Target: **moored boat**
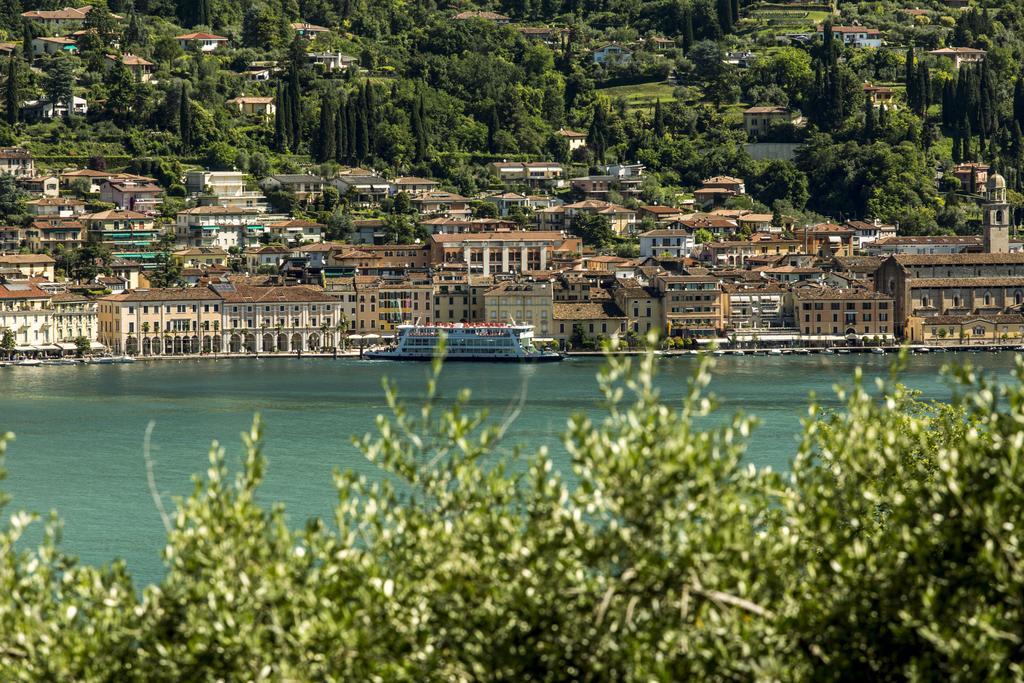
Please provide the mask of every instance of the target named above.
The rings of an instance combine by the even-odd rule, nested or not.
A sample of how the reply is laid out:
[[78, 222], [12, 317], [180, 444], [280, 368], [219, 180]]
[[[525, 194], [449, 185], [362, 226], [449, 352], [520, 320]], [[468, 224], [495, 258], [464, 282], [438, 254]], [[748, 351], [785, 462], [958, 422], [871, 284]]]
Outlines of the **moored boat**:
[[532, 325], [524, 324], [485, 323], [464, 323], [404, 324], [398, 326], [396, 340], [393, 346], [387, 349], [371, 351], [365, 354], [367, 358], [386, 360], [430, 360], [435, 357], [440, 341], [444, 337], [445, 359], [457, 361], [518, 362], [526, 363], [555, 362], [562, 360], [562, 356], [555, 352], [538, 349], [534, 344], [534, 329]]

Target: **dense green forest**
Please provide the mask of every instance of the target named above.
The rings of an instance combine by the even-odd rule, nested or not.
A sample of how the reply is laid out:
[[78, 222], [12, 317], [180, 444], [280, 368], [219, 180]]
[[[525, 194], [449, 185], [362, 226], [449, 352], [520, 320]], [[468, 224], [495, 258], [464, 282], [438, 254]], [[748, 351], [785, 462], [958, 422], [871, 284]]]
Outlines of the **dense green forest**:
[[[495, 159], [552, 159], [577, 165], [582, 173], [602, 162], [643, 162], [649, 171], [641, 199], [667, 203], [713, 174], [746, 178], [761, 209], [846, 218], [865, 217], [900, 223], [902, 232], [969, 232], [978, 216], [948, 173], [955, 162], [977, 160], [995, 165], [1016, 191], [1024, 153], [1023, 10], [1017, 2], [988, 2], [961, 12], [931, 0], [914, 16], [894, 2], [799, 5], [795, 15], [783, 6], [725, 0], [587, 1], [519, 0], [479, 7], [509, 19], [453, 18], [462, 10], [429, 2], [292, 0], [244, 3], [215, 0], [113, 0], [90, 11], [71, 54], [32, 56], [32, 41], [48, 29], [22, 12], [60, 9], [62, 1], [10, 0], [0, 10], [0, 37], [6, 35], [9, 57], [2, 71], [5, 109], [0, 145], [26, 145], [45, 162], [68, 165], [99, 162], [152, 173], [173, 190], [184, 167], [239, 168], [258, 178], [271, 173], [358, 164], [384, 173], [434, 176], [468, 197], [495, 186], [484, 165]], [[773, 131], [773, 139], [805, 143], [793, 160], [755, 160], [747, 153], [740, 111], [749, 105], [780, 105], [802, 113], [807, 125]], [[816, 23], [872, 26], [883, 32], [883, 48], [853, 48], [824, 30], [824, 40], [792, 41], [793, 27], [774, 16], [804, 16], [804, 31], [813, 35]], [[18, 103], [41, 97], [62, 101], [74, 94], [89, 100], [89, 114], [39, 123], [23, 122]], [[273, 97], [279, 114], [272, 120], [238, 115], [226, 102], [242, 95]], [[951, 61], [926, 54], [942, 45], [985, 49], [985, 60], [955, 69]], [[229, 40], [209, 54], [182, 48], [174, 37], [186, 32], [212, 32]], [[896, 92], [897, 107], [867, 107], [862, 83], [888, 83]], [[152, 81], [142, 82], [109, 55], [134, 54], [154, 63]], [[311, 63], [308, 52], [344, 54], [353, 60], [351, 67], [328, 72]], [[629, 46], [630, 61], [595, 63], [594, 51], [606, 45]], [[570, 154], [560, 128], [586, 132], [588, 146]], [[307, 41], [292, 26], [301, 21], [330, 29]], [[540, 41], [522, 28], [550, 28]], [[268, 68], [267, 80], [252, 80], [253, 69]], [[741, 66], [729, 57], [750, 53]]]

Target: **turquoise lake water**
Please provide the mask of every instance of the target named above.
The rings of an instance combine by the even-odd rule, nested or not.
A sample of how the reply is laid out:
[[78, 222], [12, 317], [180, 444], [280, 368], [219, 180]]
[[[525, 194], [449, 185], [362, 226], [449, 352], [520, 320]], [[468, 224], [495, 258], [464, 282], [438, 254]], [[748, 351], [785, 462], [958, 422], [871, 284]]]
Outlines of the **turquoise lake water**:
[[[159, 489], [169, 496], [189, 493], [192, 474], [206, 472], [208, 444], [215, 438], [225, 445], [233, 463], [241, 452], [239, 437], [257, 411], [264, 416], [268, 472], [261, 499], [285, 503], [290, 522], [298, 527], [310, 516], [330, 517], [336, 497], [330, 480], [333, 468], [351, 468], [372, 477], [377, 474], [352, 445], [350, 437], [374, 430], [374, 416], [387, 410], [380, 378], [385, 374], [397, 381], [404, 396], [412, 400], [422, 391], [428, 370], [425, 364], [319, 359], [169, 361], [108, 366], [0, 368], [0, 430], [17, 433], [7, 452], [8, 479], [0, 487], [15, 497], [7, 512], [20, 509], [44, 513], [55, 508], [64, 520], [64, 548], [93, 565], [124, 557], [139, 586], [158, 580], [164, 569], [159, 555], [166, 536], [147, 487], [142, 447], [147, 423], [155, 421], [151, 447]], [[848, 382], [858, 364], [869, 377], [887, 373], [894, 356], [857, 356], [718, 357], [711, 389], [723, 402], [721, 416], [741, 409], [763, 421], [752, 437], [748, 457], [752, 463], [786, 469], [795, 449], [808, 395], [813, 391], [825, 404], [834, 403], [833, 384]], [[560, 439], [571, 413], [583, 410], [599, 416], [596, 374], [602, 361], [589, 358], [548, 365], [448, 364], [442, 372], [441, 394], [450, 397], [462, 386], [473, 390], [472, 404], [501, 419], [525, 386], [527, 400], [506, 441], [533, 447], [548, 446], [557, 462], [568, 468], [568, 459]], [[952, 392], [939, 371], [946, 362], [966, 360], [1006, 378], [1014, 365], [1012, 354], [939, 354], [912, 357], [902, 379], [929, 398], [947, 400]], [[677, 401], [697, 361], [693, 356], [660, 360], [658, 381], [667, 400]]]

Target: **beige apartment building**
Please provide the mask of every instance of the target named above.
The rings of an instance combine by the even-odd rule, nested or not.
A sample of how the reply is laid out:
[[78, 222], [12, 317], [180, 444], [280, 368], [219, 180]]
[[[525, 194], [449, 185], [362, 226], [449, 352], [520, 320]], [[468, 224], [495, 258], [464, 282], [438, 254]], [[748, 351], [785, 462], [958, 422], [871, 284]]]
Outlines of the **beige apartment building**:
[[319, 351], [323, 348], [332, 348], [346, 324], [339, 301], [319, 287], [309, 286], [256, 286], [239, 284], [213, 285], [222, 299], [222, 331], [224, 348], [231, 353]]
[[717, 278], [709, 276], [669, 275], [660, 275], [655, 278], [655, 285], [662, 298], [663, 312], [667, 335], [695, 338], [715, 338], [724, 327], [724, 307], [722, 286]]
[[223, 350], [221, 334], [221, 297], [211, 289], [206, 287], [141, 289], [101, 298], [98, 303], [98, 334], [100, 342], [117, 354], [142, 355], [189, 354], [219, 352]]
[[486, 318], [488, 322], [505, 323], [515, 322], [534, 325], [535, 336], [539, 338], [550, 338], [553, 332], [553, 282], [517, 282], [509, 281], [496, 285], [484, 294]]
[[835, 288], [817, 285], [796, 286], [792, 292], [796, 323], [803, 337], [820, 337], [851, 338], [876, 337], [885, 340], [893, 339], [894, 332], [894, 303], [893, 298], [880, 292], [856, 288]]

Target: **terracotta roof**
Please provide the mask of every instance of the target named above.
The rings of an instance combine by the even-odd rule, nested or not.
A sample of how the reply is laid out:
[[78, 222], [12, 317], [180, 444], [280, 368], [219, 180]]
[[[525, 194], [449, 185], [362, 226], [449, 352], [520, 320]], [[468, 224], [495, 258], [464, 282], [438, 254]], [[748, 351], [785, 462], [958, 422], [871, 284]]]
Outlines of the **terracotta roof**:
[[627, 317], [620, 308], [611, 300], [598, 303], [553, 303], [553, 319], [570, 320], [620, 319]]
[[147, 60], [139, 56], [131, 54], [124, 54], [119, 58], [115, 55], [109, 54], [105, 57], [112, 61], [119, 61], [126, 66], [154, 66], [154, 63]]
[[308, 285], [282, 286], [256, 286], [239, 284], [230, 289], [225, 289], [220, 292], [224, 301], [228, 303], [256, 303], [279, 302], [338, 302], [337, 298], [326, 294], [322, 288]]
[[273, 97], [249, 96], [240, 96], [226, 101], [227, 104], [270, 104], [274, 102], [275, 98]]
[[502, 14], [489, 11], [465, 11], [456, 14], [454, 18], [458, 20], [463, 20], [475, 18], [485, 20], [492, 20], [496, 21], [503, 20], [509, 20], [508, 16]]
[[108, 296], [102, 299], [106, 301], [123, 302], [140, 302], [194, 300], [220, 300], [220, 296], [211, 290], [204, 287], [190, 288], [168, 288], [140, 289]]
[[859, 300], [892, 300], [892, 297], [880, 292], [866, 289], [838, 288], [815, 286], [809, 287], [797, 287], [792, 290], [794, 295], [798, 299], [815, 299], [844, 300], [848, 299]]
[[0, 255], [0, 264], [37, 264], [41, 263], [48, 264], [54, 264], [55, 260], [51, 257], [45, 254], [8, 254], [4, 255]]
[[980, 278], [971, 277], [967, 278], [907, 278], [907, 285], [910, 289], [927, 288], [965, 288], [988, 287], [1018, 287], [1024, 289], [1024, 277], [998, 277]]
[[85, 201], [79, 199], [56, 197], [45, 197], [28, 201], [27, 204], [37, 206], [54, 206], [77, 205], [85, 205]]
[[768, 114], [779, 113], [786, 114], [790, 113], [790, 110], [784, 107], [778, 106], [754, 106], [744, 110], [742, 114]]
[[130, 211], [109, 210], [88, 214], [84, 214], [79, 218], [84, 221], [87, 220], [147, 220], [148, 216]]
[[922, 255], [899, 254], [889, 257], [904, 265], [980, 265], [1003, 264], [1024, 264], [1024, 252], [1015, 252], [1011, 253], [969, 253]]
[[189, 33], [176, 36], [175, 39], [180, 40], [204, 40], [225, 41], [229, 38], [212, 34], [199, 32], [194, 33]]
[[932, 245], [936, 246], [961, 245], [968, 246], [980, 244], [982, 240], [980, 236], [970, 236], [941, 235], [937, 236], [893, 236], [879, 239], [874, 242], [874, 246], [883, 246], [920, 245], [925, 246]]
[[30, 283], [19, 283], [0, 284], [0, 299], [31, 299], [50, 298], [49, 294], [35, 285]]
[[314, 32], [326, 32], [330, 30], [328, 28], [304, 22], [294, 22], [290, 24], [291, 28], [297, 31], [300, 30]]
[[1019, 314], [998, 313], [994, 314], [943, 315], [933, 316], [911, 316], [918, 318], [923, 324], [930, 325], [954, 325], [982, 321], [996, 324], [1001, 323], [1024, 323], [1024, 315]]

